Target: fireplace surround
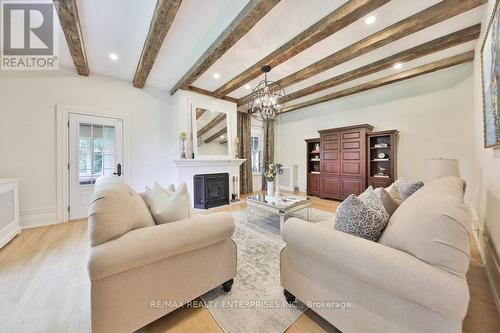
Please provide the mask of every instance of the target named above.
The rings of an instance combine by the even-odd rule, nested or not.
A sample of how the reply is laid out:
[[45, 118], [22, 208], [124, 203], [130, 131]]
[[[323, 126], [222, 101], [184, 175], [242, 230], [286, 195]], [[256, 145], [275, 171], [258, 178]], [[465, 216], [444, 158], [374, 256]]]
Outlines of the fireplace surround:
[[225, 205], [229, 205], [230, 200], [229, 187], [229, 173], [215, 173], [213, 174], [198, 174], [193, 176], [194, 202], [194, 208], [207, 209]]

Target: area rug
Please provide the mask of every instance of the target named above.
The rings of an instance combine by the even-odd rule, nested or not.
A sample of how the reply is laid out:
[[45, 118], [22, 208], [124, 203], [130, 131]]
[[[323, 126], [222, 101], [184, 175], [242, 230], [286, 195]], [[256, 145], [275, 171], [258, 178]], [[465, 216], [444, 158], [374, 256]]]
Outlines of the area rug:
[[[228, 293], [223, 292], [221, 288], [217, 288], [202, 296], [202, 298], [208, 309], [224, 331], [228, 333], [239, 332], [277, 333], [285, 331], [300, 315], [306, 309], [302, 303], [290, 305], [285, 301], [280, 283], [280, 271], [279, 264], [280, 252], [285, 245], [279, 231], [279, 221], [277, 217], [272, 217], [265, 212], [252, 209], [251, 221], [247, 221], [247, 210], [232, 212], [235, 219], [236, 228], [233, 238], [237, 245], [237, 261], [238, 269], [232, 290]], [[334, 214], [311, 208], [309, 212], [309, 218], [312, 223], [331, 219]], [[294, 216], [304, 218], [306, 211], [300, 211]]]

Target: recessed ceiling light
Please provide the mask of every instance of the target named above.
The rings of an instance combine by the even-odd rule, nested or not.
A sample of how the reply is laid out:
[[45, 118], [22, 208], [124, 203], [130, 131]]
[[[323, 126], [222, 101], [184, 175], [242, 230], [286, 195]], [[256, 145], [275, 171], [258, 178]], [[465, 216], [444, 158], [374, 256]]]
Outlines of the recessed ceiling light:
[[110, 59], [115, 61], [119, 59], [118, 55], [113, 53], [110, 53], [109, 56]]
[[395, 69], [401, 69], [403, 66], [403, 64], [401, 63], [396, 63], [394, 66]]
[[213, 76], [215, 79], [219, 79], [220, 78], [220, 74], [218, 73], [214, 73]]
[[224, 135], [222, 135], [219, 137], [223, 139], [224, 137]]
[[369, 25], [373, 24], [376, 20], [376, 16], [372, 15], [368, 16], [365, 20], [365, 23]]
[[248, 84], [247, 84], [243, 87], [247, 90], [250, 90], [251, 88], [252, 87]]

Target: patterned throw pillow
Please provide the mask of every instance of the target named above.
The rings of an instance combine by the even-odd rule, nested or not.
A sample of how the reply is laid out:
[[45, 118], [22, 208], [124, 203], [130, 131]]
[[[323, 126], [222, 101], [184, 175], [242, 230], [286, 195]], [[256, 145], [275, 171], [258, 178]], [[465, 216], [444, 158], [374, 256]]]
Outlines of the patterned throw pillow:
[[380, 198], [375, 191], [372, 186], [369, 186], [363, 193], [358, 196], [358, 197], [361, 201], [369, 206], [373, 209], [377, 211], [383, 216], [387, 215], [387, 218], [389, 218], [386, 210]]
[[[393, 195], [384, 188], [378, 188], [374, 190], [377, 195], [380, 199], [382, 203], [382, 204], [389, 215], [389, 218], [399, 206], [401, 204], [401, 200], [397, 200]], [[396, 191], [397, 193], [397, 191], [394, 186], [391, 190], [391, 192]], [[396, 194], [399, 196], [399, 193]]]
[[376, 204], [371, 193], [367, 193], [365, 197], [366, 202], [370, 202], [370, 204], [366, 203], [362, 200], [354, 195], [351, 195], [341, 203], [337, 209], [335, 224], [335, 229], [352, 235], [375, 241], [380, 237], [387, 224], [389, 216], [383, 207], [381, 211], [380, 208], [375, 208]]
[[398, 191], [401, 196], [402, 199], [405, 200], [418, 190], [424, 186], [424, 182], [420, 181], [413, 183], [410, 182], [405, 179], [398, 179], [394, 184], [394, 185]]

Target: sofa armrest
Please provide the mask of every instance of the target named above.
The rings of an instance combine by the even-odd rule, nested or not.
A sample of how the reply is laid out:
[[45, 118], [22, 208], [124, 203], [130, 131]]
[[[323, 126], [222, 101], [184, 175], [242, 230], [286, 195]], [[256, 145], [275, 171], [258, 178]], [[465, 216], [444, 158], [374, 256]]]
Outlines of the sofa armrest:
[[159, 225], [132, 230], [118, 238], [91, 248], [88, 267], [91, 280], [97, 280], [128, 270], [155, 262], [166, 258], [212, 245], [229, 238], [233, 235], [235, 226], [233, 218], [230, 214], [223, 213], [196, 215], [188, 219]]
[[291, 218], [284, 224], [282, 235], [284, 240], [290, 248], [310, 256], [311, 258], [360, 280], [398, 296], [432, 309], [450, 318], [463, 319], [466, 313], [469, 300], [469, 295], [466, 281], [462, 278], [428, 264], [409, 254], [368, 240], [341, 232], [334, 229], [320, 226], [295, 218]]

